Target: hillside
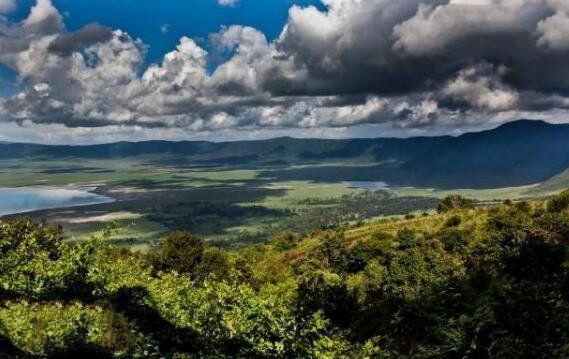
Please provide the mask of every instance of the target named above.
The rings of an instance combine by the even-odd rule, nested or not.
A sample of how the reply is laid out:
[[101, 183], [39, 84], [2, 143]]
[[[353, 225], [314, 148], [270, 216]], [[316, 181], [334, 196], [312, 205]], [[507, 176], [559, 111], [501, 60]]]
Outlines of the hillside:
[[560, 173], [569, 167], [569, 125], [554, 125], [541, 121], [520, 120], [516, 122], [505, 124], [493, 130], [476, 133], [469, 133], [438, 144], [404, 164], [403, 169], [419, 178], [424, 178], [426, 182], [439, 187], [461, 187], [470, 188], [499, 187], [523, 185], [542, 182]]
[[531, 190], [530, 193], [545, 194], [549, 194], [557, 192], [567, 187], [569, 183], [569, 169], [566, 170], [551, 178], [538, 185]]
[[306, 358], [431, 357], [568, 357], [569, 323], [567, 224], [569, 220], [569, 191], [546, 202], [508, 204], [476, 209], [458, 197], [446, 198], [439, 214], [405, 219], [387, 219], [334, 231], [316, 232], [303, 239], [286, 233], [265, 244], [260, 244], [229, 252], [206, 246], [199, 238], [180, 231], [167, 237], [161, 250], [144, 255], [106, 245], [104, 237], [72, 246], [62, 242], [60, 229], [23, 221], [0, 223], [0, 342], [2, 353], [9, 356], [96, 357], [301, 357]]

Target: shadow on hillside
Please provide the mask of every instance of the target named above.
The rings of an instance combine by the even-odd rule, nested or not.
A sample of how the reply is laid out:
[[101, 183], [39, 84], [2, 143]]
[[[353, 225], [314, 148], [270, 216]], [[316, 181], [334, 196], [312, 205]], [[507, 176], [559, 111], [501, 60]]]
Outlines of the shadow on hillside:
[[[263, 187], [268, 183], [261, 180], [247, 180], [241, 181], [240, 185], [196, 187], [182, 189], [175, 187], [131, 194], [127, 193], [118, 195], [119, 201], [82, 207], [74, 210], [66, 209], [40, 211], [26, 214], [26, 218], [39, 219], [46, 218], [49, 223], [58, 223], [62, 219], [69, 220], [92, 216], [103, 216], [119, 212], [134, 212], [140, 214], [144, 219], [158, 223], [170, 231], [185, 230], [202, 236], [217, 235], [221, 236], [229, 234], [228, 229], [235, 227], [246, 227], [253, 223], [257, 226], [263, 222], [269, 222], [287, 217], [291, 215], [290, 211], [273, 209], [262, 206], [267, 197], [283, 197], [288, 189]], [[16, 215], [8, 218], [15, 219], [21, 217]], [[139, 181], [137, 185], [148, 184]], [[134, 185], [134, 182], [124, 184]], [[68, 221], [64, 224], [69, 227]]]
[[120, 288], [110, 301], [114, 311], [122, 314], [126, 317], [128, 321], [134, 323], [139, 330], [146, 336], [154, 339], [162, 350], [190, 352], [194, 352], [199, 349], [203, 342], [198, 333], [190, 329], [181, 329], [176, 327], [171, 323], [162, 317], [158, 311], [150, 306], [145, 302], [149, 300], [149, 294], [146, 288], [140, 287], [135, 287], [131, 288]]
[[[4, 336], [0, 334], [0, 359], [17, 358], [24, 358], [26, 354], [26, 353], [21, 350], [14, 345], [9, 339]], [[0, 330], [1, 332], [1, 327]]]
[[158, 345], [162, 353], [173, 353], [177, 352], [192, 353], [207, 351], [208, 348], [214, 347], [218, 349], [223, 349], [230, 353], [235, 348], [242, 348], [247, 346], [247, 343], [237, 338], [229, 339], [220, 343], [214, 342], [212, 338], [205, 337], [193, 330], [188, 328], [179, 328], [175, 326], [170, 322], [162, 317], [159, 312], [148, 304], [151, 300], [147, 289], [142, 287], [135, 287], [131, 288], [121, 288], [111, 299], [111, 304], [115, 312], [120, 313], [126, 317], [128, 321], [134, 323], [138, 329], [147, 337], [152, 338]]
[[93, 174], [108, 173], [112, 173], [116, 172], [115, 170], [102, 168], [92, 167], [67, 167], [63, 168], [48, 168], [35, 171], [35, 173], [48, 174], [74, 174], [81, 173], [79, 174], [86, 173]]
[[[71, 349], [56, 350], [47, 355], [48, 358], [104, 358], [113, 358], [113, 353], [107, 349], [101, 347], [97, 345], [86, 343], [75, 343]], [[11, 340], [4, 335], [0, 334], [0, 359], [17, 358], [31, 358], [35, 357], [17, 347]], [[0, 332], [1, 334], [3, 331], [0, 323]]]
[[[156, 346], [163, 353], [172, 353], [176, 352], [195, 353], [206, 350], [213, 345], [228, 349], [247, 346], [238, 339], [230, 339], [221, 343], [213, 343], [211, 338], [204, 337], [192, 329], [186, 328], [179, 328], [163, 317], [158, 310], [151, 306], [152, 301], [146, 288], [140, 287], [123, 287], [109, 297], [104, 298], [84, 295], [75, 295], [80, 292], [56, 293], [49, 293], [40, 299], [35, 300], [17, 293], [3, 293], [2, 301], [7, 300], [17, 301], [23, 300], [41, 303], [56, 302], [80, 302], [86, 305], [96, 304], [108, 309], [110, 313], [121, 314], [140, 333], [149, 340], [145, 345], [151, 347]], [[49, 353], [48, 358], [113, 358], [113, 349], [90, 343], [86, 343], [87, 333], [74, 333], [74, 335], [81, 334], [81, 340], [68, 343], [68, 348], [62, 349]], [[3, 331], [0, 322], [0, 359], [9, 358], [29, 358], [33, 356], [17, 347], [9, 338], [3, 335]], [[107, 342], [113, 344], [124, 343], [125, 328], [119, 326], [115, 328], [112, 323], [107, 323], [108, 327], [105, 332]], [[134, 338], [130, 337], [131, 345]]]
[[299, 168], [293, 168], [263, 171], [258, 176], [262, 178], [276, 178], [280, 181], [309, 181], [333, 183], [344, 181], [383, 181], [392, 182], [402, 176], [395, 165], [383, 164], [378, 165], [356, 166], [340, 165], [342, 166], [310, 166]]

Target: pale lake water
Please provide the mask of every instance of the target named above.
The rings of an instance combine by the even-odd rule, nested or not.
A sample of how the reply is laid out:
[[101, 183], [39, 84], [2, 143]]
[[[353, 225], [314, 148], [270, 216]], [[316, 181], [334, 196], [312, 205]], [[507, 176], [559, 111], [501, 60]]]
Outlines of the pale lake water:
[[343, 181], [342, 183], [347, 186], [349, 187], [362, 189], [374, 191], [379, 190], [385, 190], [390, 188], [386, 182], [378, 181]]
[[109, 197], [93, 193], [86, 189], [75, 189], [48, 187], [21, 187], [17, 188], [0, 188], [0, 217], [7, 215], [34, 211], [38, 210], [73, 207], [113, 202], [116, 201]]

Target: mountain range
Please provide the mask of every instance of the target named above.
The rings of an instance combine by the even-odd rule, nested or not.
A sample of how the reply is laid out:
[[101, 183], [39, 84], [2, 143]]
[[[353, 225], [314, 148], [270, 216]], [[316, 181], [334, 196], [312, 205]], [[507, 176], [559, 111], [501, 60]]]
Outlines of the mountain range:
[[[559, 175], [569, 168], [569, 124], [552, 124], [537, 120], [520, 120], [505, 124], [491, 130], [464, 134], [456, 137], [449, 136], [401, 138], [339, 139], [301, 139], [285, 137], [266, 140], [223, 142], [191, 141], [171, 142], [166, 141], [120, 142], [107, 144], [78, 146], [11, 143], [0, 143], [0, 152], [4, 159], [115, 159], [146, 156], [148, 160], [171, 166], [234, 166], [252, 168], [279, 168], [291, 178], [326, 180], [327, 172], [334, 176], [334, 180], [345, 179], [386, 180], [393, 184], [430, 186], [442, 188], [487, 188], [533, 184], [542, 182]], [[302, 165], [308, 168], [300, 172], [284, 168], [291, 165]]]

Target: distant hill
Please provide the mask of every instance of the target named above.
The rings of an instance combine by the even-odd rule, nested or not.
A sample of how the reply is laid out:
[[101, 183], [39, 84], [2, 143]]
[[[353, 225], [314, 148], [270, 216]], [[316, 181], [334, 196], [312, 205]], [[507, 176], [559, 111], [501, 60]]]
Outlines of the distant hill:
[[522, 185], [542, 182], [560, 173], [569, 167], [569, 125], [555, 125], [540, 121], [522, 120], [505, 124], [493, 130], [465, 134], [438, 144], [404, 164], [402, 170], [435, 186], [450, 187], [493, 187]]
[[[116, 159], [138, 156], [148, 156], [148, 161], [173, 166], [229, 166], [250, 167], [283, 166], [280, 175], [293, 179], [335, 180], [384, 180], [397, 185], [428, 186], [443, 188], [486, 188], [525, 185], [546, 181], [569, 168], [569, 125], [550, 124], [542, 121], [520, 120], [503, 125], [491, 130], [466, 134], [456, 137], [445, 136], [435, 137], [356, 139], [300, 139], [285, 137], [266, 140], [225, 142], [190, 141], [174, 142], [162, 141], [128, 142], [83, 146], [55, 146], [31, 144], [0, 143], [0, 152], [4, 159]], [[305, 165], [310, 167], [300, 170], [289, 170], [283, 167], [290, 165]], [[368, 167], [352, 167], [356, 165], [368, 164]]]
[[35, 158], [56, 159], [71, 158], [112, 159], [139, 156], [153, 156], [168, 157], [172, 163], [188, 164], [241, 165], [292, 164], [320, 163], [324, 161], [359, 160], [371, 162], [391, 160], [405, 162], [426, 151], [433, 146], [446, 141], [451, 137], [418, 137], [409, 139], [391, 138], [363, 139], [300, 139], [283, 137], [268, 140], [223, 142], [190, 141], [172, 142], [164, 141], [122, 142], [98, 145], [78, 146], [23, 144], [0, 144], [0, 150], [4, 159], [17, 158]]

